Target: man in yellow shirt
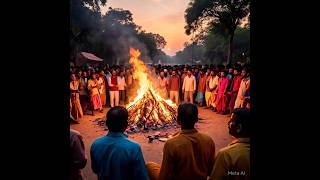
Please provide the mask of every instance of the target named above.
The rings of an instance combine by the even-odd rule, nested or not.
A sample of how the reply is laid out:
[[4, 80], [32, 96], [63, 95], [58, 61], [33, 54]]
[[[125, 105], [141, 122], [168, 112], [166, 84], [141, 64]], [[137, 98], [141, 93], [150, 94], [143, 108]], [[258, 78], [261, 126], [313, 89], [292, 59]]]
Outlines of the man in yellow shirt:
[[248, 109], [238, 108], [231, 114], [231, 118], [228, 124], [229, 126], [229, 133], [237, 139], [227, 146], [228, 147], [223, 148], [218, 152], [212, 172], [210, 176], [210, 180], [250, 180], [250, 120], [251, 122], [250, 112]]
[[198, 110], [195, 104], [188, 103], [180, 104], [178, 108], [178, 122], [181, 126], [181, 131], [177, 135], [170, 139], [165, 143], [163, 151], [163, 155], [162, 166], [152, 162], [147, 163], [147, 167], [150, 179], [151, 180], [157, 179], [162, 180], [206, 180], [210, 174], [213, 166], [215, 153], [215, 145], [213, 140], [208, 136], [204, 134], [200, 133], [194, 128], [194, 124], [198, 121]]

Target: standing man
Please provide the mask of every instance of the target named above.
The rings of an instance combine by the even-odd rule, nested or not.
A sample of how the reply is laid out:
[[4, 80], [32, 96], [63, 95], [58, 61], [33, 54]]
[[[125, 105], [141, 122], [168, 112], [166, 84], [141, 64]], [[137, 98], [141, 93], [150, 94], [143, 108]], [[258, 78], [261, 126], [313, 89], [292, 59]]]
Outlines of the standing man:
[[183, 74], [181, 76], [181, 82], [183, 82], [185, 77], [188, 75], [188, 71], [186, 67], [183, 69]]
[[106, 136], [99, 138], [93, 142], [90, 150], [91, 162], [91, 167], [94, 173], [98, 175], [98, 180], [149, 180], [144, 160], [140, 145], [137, 143], [128, 139], [128, 137], [124, 133], [128, 125], [128, 111], [123, 107], [116, 106], [110, 109], [107, 114], [106, 124], [109, 130], [108, 134]]
[[248, 74], [247, 69], [244, 68], [241, 73], [242, 80], [241, 81], [237, 96], [235, 103], [235, 104], [234, 108], [238, 108], [242, 107], [244, 99], [245, 99], [245, 94], [247, 91], [250, 85], [250, 81], [249, 72]]
[[174, 70], [173, 69], [172, 74], [169, 80], [169, 86], [170, 96], [170, 100], [174, 102], [177, 106], [179, 103], [179, 90], [181, 85], [180, 84], [180, 79], [176, 73], [176, 70]]
[[167, 78], [166, 80], [164, 71], [161, 71], [160, 73], [160, 77], [158, 78], [159, 82], [159, 90], [160, 94], [163, 98], [167, 99], [168, 97], [167, 89], [168, 83]]
[[229, 134], [235, 137], [237, 139], [232, 142], [226, 147], [222, 148], [218, 153], [215, 159], [215, 162], [209, 180], [228, 180], [233, 179], [250, 180], [250, 124], [251, 119], [249, 110], [242, 108], [238, 109], [235, 109], [233, 113], [231, 114], [231, 118], [228, 124]]
[[189, 70], [187, 71], [187, 75], [184, 79], [183, 83], [182, 90], [184, 94], [184, 102], [188, 102], [188, 97], [190, 101], [192, 104], [193, 102], [193, 95], [196, 89], [196, 80], [194, 76], [192, 74], [191, 70]]
[[118, 75], [117, 77], [117, 73], [116, 70], [113, 69], [112, 71], [112, 75], [107, 78], [108, 82], [110, 89], [109, 87], [110, 93], [110, 101], [111, 107], [118, 106], [119, 104], [119, 87], [118, 87], [120, 79]]
[[201, 108], [203, 105], [204, 95], [205, 91], [206, 77], [203, 70], [200, 70], [200, 77], [198, 85], [198, 92], [196, 97], [196, 101], [199, 105]]
[[214, 70], [210, 73], [212, 74], [212, 79], [213, 80], [209, 81], [209, 85], [212, 89], [211, 88], [212, 92], [211, 90], [211, 96], [209, 100], [209, 104], [211, 105], [214, 112], [218, 111], [216, 109], [217, 92], [218, 85], [219, 81], [219, 77], [216, 70]]
[[88, 93], [88, 88], [87, 90], [88, 84], [88, 76], [86, 71], [84, 71], [83, 70], [82, 75], [79, 80], [79, 90], [80, 100], [82, 107], [83, 113], [86, 114], [87, 109], [90, 104], [90, 101]]
[[227, 106], [226, 102], [227, 100], [227, 89], [229, 81], [227, 77], [226, 79], [226, 73], [225, 71], [221, 71], [220, 74], [219, 82], [217, 90], [217, 101], [216, 99], [217, 113], [220, 114], [226, 114], [226, 110]]
[[178, 111], [177, 123], [181, 125], [181, 131], [175, 136], [169, 139], [165, 144], [163, 150], [163, 157], [161, 166], [153, 162], [147, 163], [147, 167], [150, 179], [151, 180], [156, 180], [154, 179], [163, 180], [207, 180], [207, 177], [210, 176], [214, 164], [215, 150], [215, 144], [211, 137], [205, 134], [199, 132], [193, 127], [198, 120], [198, 111], [197, 107], [193, 104], [189, 103], [179, 104]]
[[86, 166], [87, 162], [87, 158], [85, 152], [85, 148], [82, 136], [81, 135], [78, 131], [71, 129], [70, 130], [70, 150], [71, 154], [70, 159], [71, 157], [70, 164], [69, 180], [83, 180], [83, 178], [81, 170], [82, 169]]
[[239, 89], [241, 81], [241, 78], [239, 69], [235, 68], [234, 71], [234, 76], [233, 80], [231, 84], [231, 91], [229, 92], [230, 96], [230, 100], [229, 104], [230, 114], [230, 116], [232, 112], [233, 112], [236, 99]]
[[121, 71], [120, 74], [119, 80], [119, 84], [118, 88], [119, 86], [120, 100], [121, 100], [120, 103], [121, 105], [125, 105], [126, 93], [126, 87], [127, 87], [124, 74], [124, 71]]
[[100, 87], [99, 90], [100, 95], [101, 99], [102, 106], [106, 106], [106, 86], [105, 75], [103, 70], [101, 70], [98, 78], [98, 86]]
[[228, 74], [226, 74], [226, 77], [229, 81], [227, 89], [226, 99], [227, 111], [228, 113], [228, 109], [230, 114], [231, 110], [229, 109], [229, 105], [231, 98], [231, 96], [229, 92], [231, 91], [231, 88], [234, 76], [234, 69], [233, 67], [229, 67], [228, 72]]

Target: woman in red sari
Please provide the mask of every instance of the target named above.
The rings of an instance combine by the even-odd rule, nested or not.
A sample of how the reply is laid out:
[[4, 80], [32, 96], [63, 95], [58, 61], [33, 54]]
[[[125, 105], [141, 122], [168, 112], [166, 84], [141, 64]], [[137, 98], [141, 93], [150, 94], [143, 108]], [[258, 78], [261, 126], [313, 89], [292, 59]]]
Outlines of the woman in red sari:
[[217, 98], [216, 103], [217, 113], [220, 114], [226, 114], [227, 106], [227, 88], [229, 83], [229, 79], [227, 78], [226, 77], [226, 73], [225, 71], [221, 71], [220, 73], [221, 77], [220, 76], [217, 90]]

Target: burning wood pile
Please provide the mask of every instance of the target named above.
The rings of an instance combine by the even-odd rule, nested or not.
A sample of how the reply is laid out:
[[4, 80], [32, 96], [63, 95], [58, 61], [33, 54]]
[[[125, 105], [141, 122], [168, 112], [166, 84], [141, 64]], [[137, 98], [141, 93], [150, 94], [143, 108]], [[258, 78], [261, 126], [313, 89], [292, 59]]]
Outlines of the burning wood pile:
[[148, 74], [149, 70], [141, 60], [139, 60], [140, 52], [137, 50], [130, 48], [130, 63], [133, 67], [134, 70], [133, 77], [139, 80], [139, 87], [137, 91], [137, 95], [132, 102], [129, 103], [126, 107], [129, 113], [129, 119], [128, 117], [129, 127], [127, 132], [137, 132], [149, 130], [158, 130], [164, 128], [168, 128], [176, 125], [177, 107], [172, 101], [162, 98], [153, 86], [152, 81], [148, 78]]

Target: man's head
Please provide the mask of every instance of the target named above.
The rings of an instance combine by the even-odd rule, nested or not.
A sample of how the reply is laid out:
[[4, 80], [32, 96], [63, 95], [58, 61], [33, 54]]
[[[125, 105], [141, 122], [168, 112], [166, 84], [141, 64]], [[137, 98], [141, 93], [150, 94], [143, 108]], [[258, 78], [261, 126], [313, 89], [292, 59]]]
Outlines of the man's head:
[[188, 72], [187, 67], [186, 69], [185, 67], [183, 72], [186, 74], [187, 74], [187, 70]]
[[105, 75], [104, 70], [101, 70], [100, 73], [101, 76], [104, 76]]
[[233, 74], [234, 70], [233, 68], [229, 68], [228, 72], [229, 74]]
[[192, 74], [191, 70], [190, 69], [187, 71], [187, 75], [190, 77]]
[[195, 104], [187, 103], [182, 103], [184, 104], [180, 104], [178, 108], [178, 112], [177, 121], [180, 126], [181, 124], [181, 128], [184, 129], [192, 129], [194, 128], [194, 124], [198, 121], [198, 111], [197, 106], [193, 105]]
[[76, 80], [76, 76], [75, 73], [72, 73], [71, 76], [71, 80], [74, 81]]
[[210, 74], [211, 76], [215, 76], [215, 71], [214, 70], [210, 70]]
[[235, 76], [239, 75], [239, 69], [235, 68], [237, 69], [234, 69], [233, 73]]
[[160, 73], [160, 77], [162, 77], [163, 78], [165, 74], [164, 71], [161, 71]]
[[91, 79], [96, 79], [96, 74], [97, 73], [93, 72], [91, 74]]
[[83, 71], [82, 74], [82, 75], [85, 79], [88, 75], [86, 71]]
[[229, 130], [229, 134], [237, 138], [249, 138], [250, 136], [250, 125], [251, 117], [250, 112], [248, 109], [244, 108], [237, 108], [232, 112], [230, 120], [228, 123]]
[[112, 75], [115, 76], [117, 75], [117, 72], [114, 68], [112, 71]]
[[205, 73], [204, 72], [203, 70], [199, 70], [201, 71], [199, 72], [201, 76]]
[[226, 72], [225, 71], [221, 71], [220, 74], [221, 77], [225, 77], [226, 76]]
[[107, 112], [107, 115], [106, 124], [110, 132], [123, 132], [126, 130], [128, 123], [128, 112], [126, 109], [126, 108], [120, 106], [116, 106], [112, 108]]
[[247, 69], [243, 68], [245, 69], [242, 69], [241, 73], [241, 77], [247, 77]]
[[175, 76], [176, 74], [176, 70], [172, 70], [172, 76]]

